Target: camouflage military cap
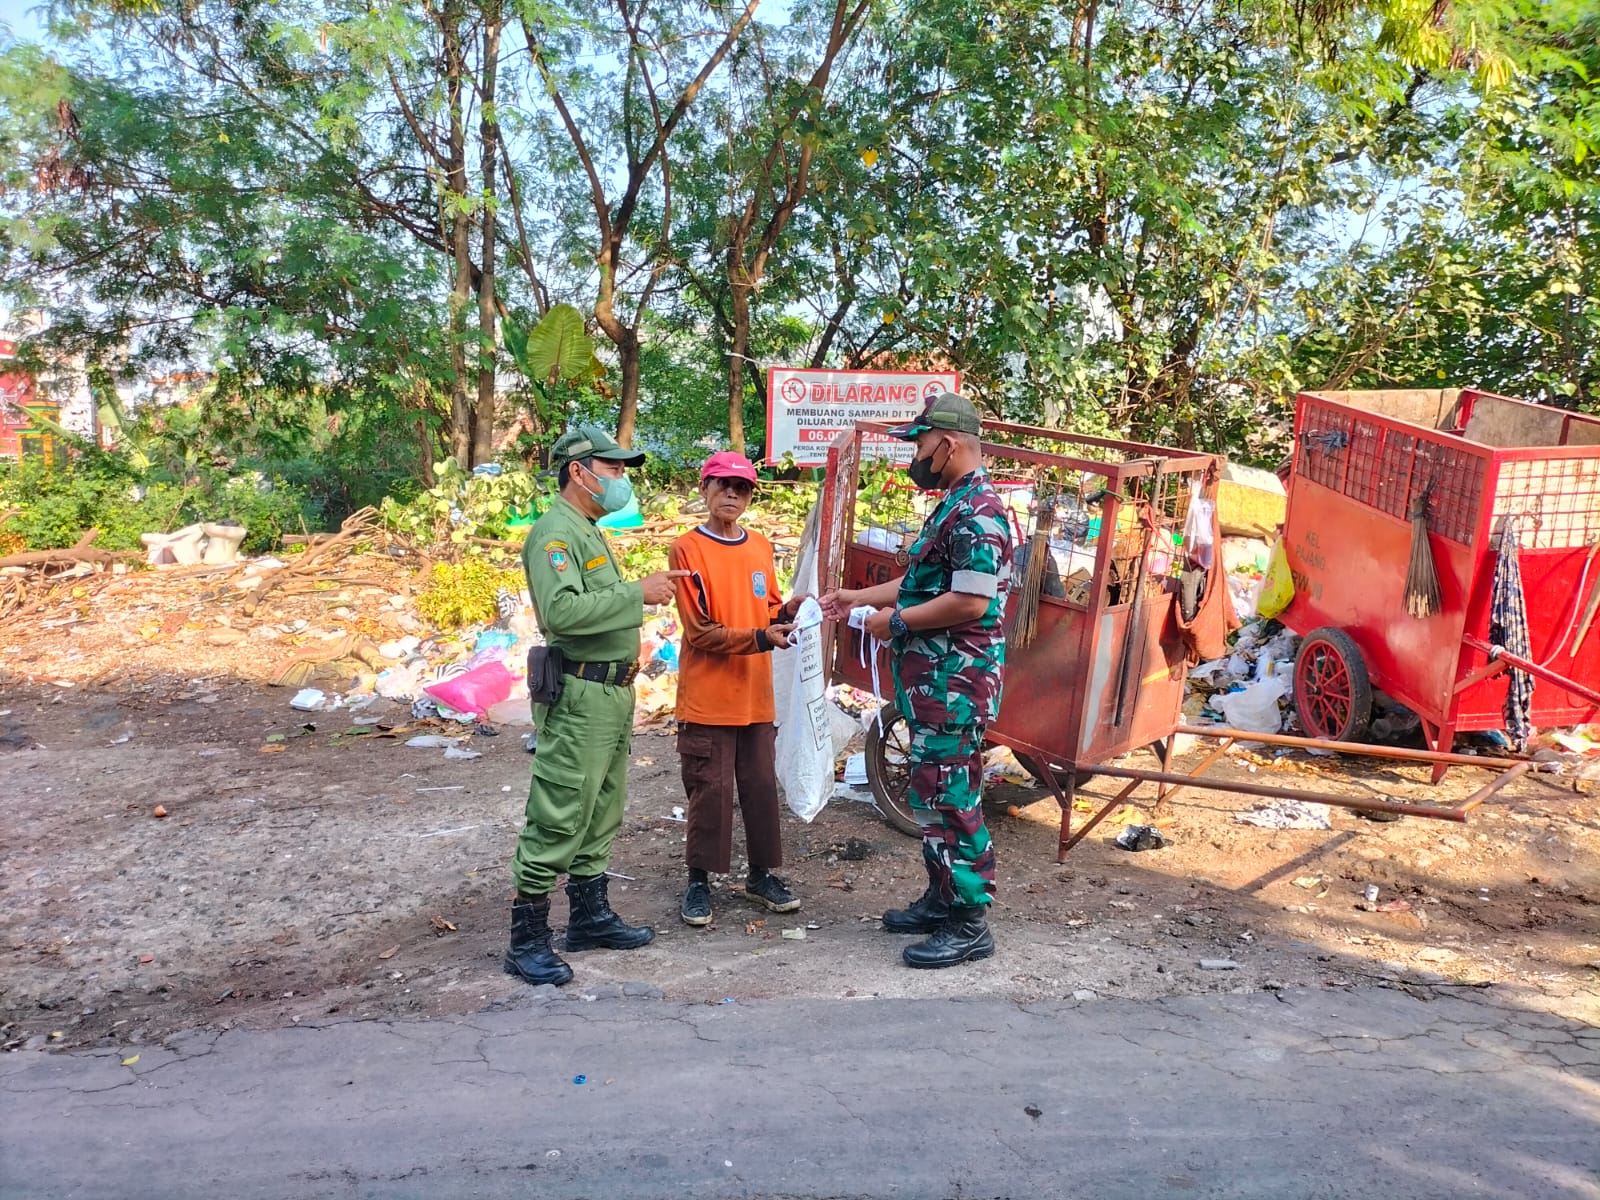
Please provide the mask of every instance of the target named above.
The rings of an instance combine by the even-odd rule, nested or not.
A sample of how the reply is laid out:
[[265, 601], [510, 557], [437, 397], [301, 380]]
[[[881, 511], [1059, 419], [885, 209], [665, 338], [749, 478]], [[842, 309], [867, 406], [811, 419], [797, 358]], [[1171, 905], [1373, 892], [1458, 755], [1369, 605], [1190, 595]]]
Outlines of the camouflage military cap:
[[889, 429], [889, 435], [902, 440], [910, 440], [929, 429], [966, 433], [977, 436], [981, 434], [981, 417], [971, 402], [953, 392], [943, 392], [931, 398], [920, 414], [909, 423]]

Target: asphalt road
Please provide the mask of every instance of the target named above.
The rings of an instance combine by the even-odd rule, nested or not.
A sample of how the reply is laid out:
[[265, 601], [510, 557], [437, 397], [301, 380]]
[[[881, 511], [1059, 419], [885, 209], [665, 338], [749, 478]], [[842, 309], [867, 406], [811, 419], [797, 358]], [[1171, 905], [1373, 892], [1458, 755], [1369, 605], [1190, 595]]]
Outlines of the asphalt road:
[[544, 1200], [687, 1196], [717, 1198], [1326, 1197], [1600, 1198], [1600, 1028], [1526, 1009], [1493, 990], [1340, 990], [1018, 1006], [1000, 1001], [779, 1001], [686, 1006], [641, 996], [532, 989], [518, 1006], [453, 1020], [337, 1023], [264, 1032], [192, 1033], [160, 1045], [61, 1055], [35, 1050], [0, 1056], [0, 1195], [7, 1200], [66, 1197], [349, 1198], [537, 1197]]

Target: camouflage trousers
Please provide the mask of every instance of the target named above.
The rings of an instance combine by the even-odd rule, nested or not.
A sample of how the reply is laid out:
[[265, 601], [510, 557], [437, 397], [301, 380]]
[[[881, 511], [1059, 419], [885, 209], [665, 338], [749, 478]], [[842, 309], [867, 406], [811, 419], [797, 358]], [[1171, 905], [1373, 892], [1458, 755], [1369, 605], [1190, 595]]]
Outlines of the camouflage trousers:
[[967, 725], [929, 725], [910, 720], [910, 775], [909, 802], [922, 825], [924, 857], [929, 873], [946, 902], [968, 907], [990, 904], [994, 892], [995, 856], [981, 806], [984, 726]]

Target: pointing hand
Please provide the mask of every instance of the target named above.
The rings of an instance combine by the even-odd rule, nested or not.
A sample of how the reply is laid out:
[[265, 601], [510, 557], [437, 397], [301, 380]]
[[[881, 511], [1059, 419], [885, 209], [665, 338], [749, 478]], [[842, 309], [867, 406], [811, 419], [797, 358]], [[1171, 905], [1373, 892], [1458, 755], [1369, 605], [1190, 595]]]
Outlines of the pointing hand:
[[657, 605], [670, 603], [675, 594], [675, 580], [689, 576], [691, 572], [687, 570], [669, 570], [655, 572], [639, 580], [645, 604]]

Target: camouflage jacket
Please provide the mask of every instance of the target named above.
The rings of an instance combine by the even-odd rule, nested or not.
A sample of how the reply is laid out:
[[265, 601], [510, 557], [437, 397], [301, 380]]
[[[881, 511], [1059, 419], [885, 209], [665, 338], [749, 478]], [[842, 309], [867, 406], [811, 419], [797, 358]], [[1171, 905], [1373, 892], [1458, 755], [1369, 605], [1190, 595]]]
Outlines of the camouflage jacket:
[[978, 619], [944, 630], [914, 631], [891, 642], [897, 702], [908, 719], [924, 724], [987, 725], [999, 714], [1005, 648], [1003, 622], [1012, 571], [1013, 541], [1007, 513], [981, 467], [955, 483], [926, 522], [909, 555], [909, 567], [901, 582], [896, 606], [902, 609], [921, 604], [951, 591], [989, 597], [989, 605]]

